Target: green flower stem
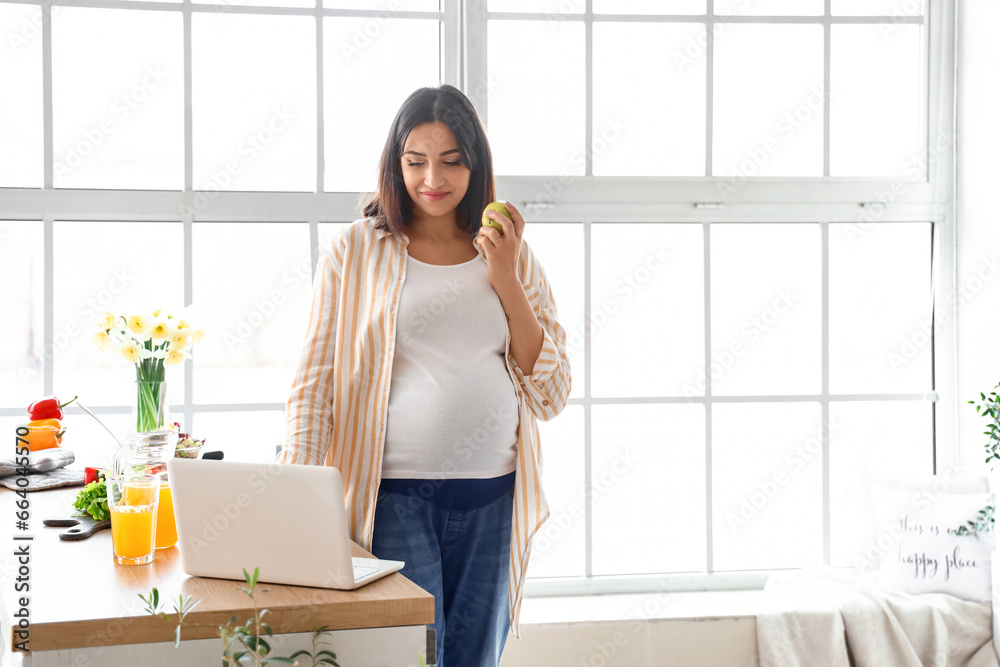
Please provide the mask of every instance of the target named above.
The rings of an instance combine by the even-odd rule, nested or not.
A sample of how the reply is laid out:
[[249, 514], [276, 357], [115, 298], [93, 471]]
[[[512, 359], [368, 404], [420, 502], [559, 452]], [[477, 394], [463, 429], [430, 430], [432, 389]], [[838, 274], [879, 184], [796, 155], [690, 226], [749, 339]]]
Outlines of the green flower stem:
[[[151, 357], [139, 361], [136, 365], [137, 401], [136, 432], [145, 432], [157, 430], [164, 426], [161, 401], [166, 401], [165, 396], [161, 396], [161, 389], [165, 380], [165, 376], [163, 360]], [[158, 349], [154, 344], [152, 339], [147, 339], [144, 344], [145, 349], [152, 352]]]

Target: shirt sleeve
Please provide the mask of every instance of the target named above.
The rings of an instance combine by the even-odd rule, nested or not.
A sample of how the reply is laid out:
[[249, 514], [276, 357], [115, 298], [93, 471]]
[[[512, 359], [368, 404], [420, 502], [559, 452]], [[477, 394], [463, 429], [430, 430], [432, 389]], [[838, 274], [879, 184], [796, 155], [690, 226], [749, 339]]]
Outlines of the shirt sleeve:
[[312, 300], [307, 328], [286, 407], [286, 438], [275, 462], [314, 465], [323, 465], [331, 444], [333, 429], [333, 380], [338, 307], [341, 279], [342, 255], [335, 246], [323, 254], [314, 276]]
[[521, 241], [525, 267], [522, 284], [529, 302], [543, 330], [543, 342], [541, 350], [529, 375], [525, 375], [514, 359], [511, 359], [515, 375], [525, 394], [528, 406], [536, 418], [542, 421], [551, 420], [565, 408], [571, 389], [571, 370], [566, 350], [566, 331], [559, 321], [555, 299], [544, 271], [531, 250]]

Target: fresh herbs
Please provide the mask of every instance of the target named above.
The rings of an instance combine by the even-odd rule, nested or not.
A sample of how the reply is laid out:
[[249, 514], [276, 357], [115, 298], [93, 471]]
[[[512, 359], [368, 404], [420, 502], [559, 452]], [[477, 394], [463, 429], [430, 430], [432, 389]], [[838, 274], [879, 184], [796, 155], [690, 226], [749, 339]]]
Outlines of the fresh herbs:
[[[310, 657], [313, 667], [324, 665], [339, 667], [334, 653], [328, 650], [319, 650], [319, 646], [326, 643], [319, 638], [330, 633], [326, 626], [314, 631], [312, 639], [312, 652], [300, 650], [287, 657], [271, 656], [272, 648], [268, 640], [273, 639], [273, 632], [268, 624], [262, 620], [268, 609], [257, 609], [256, 593], [259, 568], [255, 568], [252, 575], [244, 568], [243, 573], [247, 586], [238, 588], [252, 599], [254, 608], [254, 615], [239, 626], [237, 616], [233, 616], [225, 626], [218, 626], [218, 633], [224, 644], [223, 665], [237, 665], [250, 664], [260, 667], [277, 664], [302, 664], [296, 659], [302, 656]], [[185, 622], [187, 615], [201, 600], [194, 601], [192, 597], [185, 598], [182, 594], [173, 608], [178, 622], [174, 634], [174, 646], [179, 645], [182, 625], [205, 625]], [[158, 616], [169, 621], [170, 615], [160, 610], [159, 591], [154, 587], [148, 597], [138, 594], [145, 604], [147, 613]]]
[[88, 484], [80, 490], [74, 503], [74, 507], [79, 511], [87, 513], [95, 519], [101, 521], [110, 520], [110, 512], [107, 501], [107, 495], [106, 486], [102, 477], [99, 480]]

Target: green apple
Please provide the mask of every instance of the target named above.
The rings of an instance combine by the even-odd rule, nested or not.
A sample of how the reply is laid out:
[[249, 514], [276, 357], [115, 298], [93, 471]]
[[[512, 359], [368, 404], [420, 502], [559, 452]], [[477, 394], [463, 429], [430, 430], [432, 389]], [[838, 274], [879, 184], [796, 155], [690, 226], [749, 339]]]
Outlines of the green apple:
[[503, 235], [503, 229], [501, 223], [488, 217], [485, 213], [487, 211], [493, 210], [498, 212], [512, 220], [512, 217], [504, 204], [500, 202], [492, 202], [487, 205], [482, 220], [482, 225], [494, 227], [496, 229]]

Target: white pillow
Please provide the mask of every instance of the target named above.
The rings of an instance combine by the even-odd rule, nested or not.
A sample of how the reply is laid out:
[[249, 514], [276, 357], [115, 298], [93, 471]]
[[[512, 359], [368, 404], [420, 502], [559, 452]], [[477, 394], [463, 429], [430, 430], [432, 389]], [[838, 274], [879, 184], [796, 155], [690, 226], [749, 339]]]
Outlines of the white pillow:
[[976, 494], [987, 493], [991, 490], [988, 478], [985, 474], [959, 476], [949, 469], [945, 474], [901, 477], [870, 471], [862, 472], [861, 492], [863, 496], [861, 506], [866, 508], [858, 519], [862, 522], [864, 537], [859, 546], [862, 552], [854, 554], [852, 562], [856, 569], [861, 571], [878, 568], [884, 551], [893, 545], [886, 538], [885, 530], [877, 524], [871, 489], [872, 485], [899, 491], [906, 491], [920, 495], [913, 500], [928, 505], [944, 494]]
[[878, 584], [908, 593], [947, 593], [966, 600], [991, 601], [991, 563], [995, 540], [992, 532], [981, 537], [957, 535], [955, 530], [978, 517], [978, 512], [992, 500], [992, 493], [955, 494], [945, 493], [931, 495], [924, 491], [903, 491], [872, 484], [870, 488], [877, 523], [880, 527], [879, 546], [889, 542], [890, 546], [882, 551]]

